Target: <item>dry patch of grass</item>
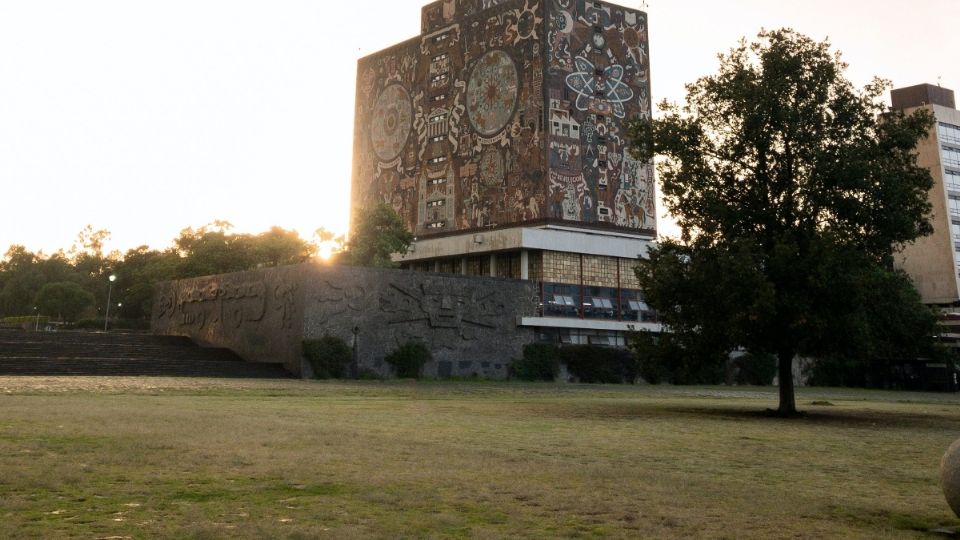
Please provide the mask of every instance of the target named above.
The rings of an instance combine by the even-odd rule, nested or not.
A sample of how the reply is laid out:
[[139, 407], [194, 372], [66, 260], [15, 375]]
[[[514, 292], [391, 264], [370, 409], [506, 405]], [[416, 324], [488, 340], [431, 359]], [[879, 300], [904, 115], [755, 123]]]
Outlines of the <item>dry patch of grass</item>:
[[960, 431], [960, 411], [956, 396], [802, 389], [799, 402], [810, 414], [799, 420], [779, 420], [758, 413], [775, 403], [771, 389], [753, 389], [414, 383], [339, 383], [129, 378], [0, 378], [0, 537], [171, 537], [184, 538], [443, 537], [497, 538], [590, 537], [922, 537], [930, 527], [958, 527], [937, 487], [939, 457]]

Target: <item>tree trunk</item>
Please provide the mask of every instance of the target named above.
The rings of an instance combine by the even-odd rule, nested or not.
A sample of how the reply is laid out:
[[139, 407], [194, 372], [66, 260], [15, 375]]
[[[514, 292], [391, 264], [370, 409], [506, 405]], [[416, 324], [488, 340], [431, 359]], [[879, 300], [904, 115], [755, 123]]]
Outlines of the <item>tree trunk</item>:
[[796, 407], [793, 373], [792, 366], [793, 368], [794, 351], [790, 350], [779, 351], [778, 358], [778, 364], [779, 370], [778, 374], [779, 388], [779, 406], [776, 414], [784, 417], [795, 416], [798, 414]]

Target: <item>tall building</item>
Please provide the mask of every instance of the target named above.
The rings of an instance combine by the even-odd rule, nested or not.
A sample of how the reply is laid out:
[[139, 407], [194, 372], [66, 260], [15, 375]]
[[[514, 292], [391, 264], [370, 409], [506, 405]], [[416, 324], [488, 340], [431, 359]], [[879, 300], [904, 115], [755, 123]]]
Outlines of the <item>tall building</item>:
[[924, 84], [891, 91], [893, 108], [909, 113], [921, 108], [931, 111], [936, 121], [927, 138], [917, 145], [918, 165], [929, 168], [935, 184], [928, 194], [932, 210], [933, 234], [919, 239], [907, 246], [897, 259], [897, 265], [910, 275], [922, 297], [924, 303], [946, 306], [960, 304], [960, 112], [956, 108], [954, 91], [938, 86]]
[[352, 200], [354, 210], [383, 201], [393, 206], [417, 237], [410, 251], [400, 259], [403, 267], [418, 270], [534, 280], [540, 284], [541, 316], [525, 319], [519, 323], [541, 329], [542, 339], [578, 343], [620, 344], [627, 326], [657, 328], [633, 274], [633, 266], [656, 236], [653, 164], [636, 160], [628, 151], [625, 120], [650, 115], [650, 69], [646, 13], [603, 2], [576, 0], [438, 0], [423, 7], [421, 35], [358, 60]]

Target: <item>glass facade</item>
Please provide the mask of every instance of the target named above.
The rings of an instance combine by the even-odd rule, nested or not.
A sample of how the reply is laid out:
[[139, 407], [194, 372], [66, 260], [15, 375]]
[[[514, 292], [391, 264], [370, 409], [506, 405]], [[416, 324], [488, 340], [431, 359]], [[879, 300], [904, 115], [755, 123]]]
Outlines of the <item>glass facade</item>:
[[941, 153], [944, 166], [960, 169], [960, 149], [953, 148], [948, 146], [941, 146]]
[[950, 170], [946, 170], [944, 176], [944, 185], [948, 192], [953, 191], [960, 195], [960, 172]]
[[603, 287], [593, 287], [551, 283], [541, 283], [541, 315], [545, 317], [561, 317], [645, 323], [657, 323], [657, 314], [646, 302], [642, 292], [634, 289], [622, 289]]
[[941, 141], [944, 142], [960, 146], [960, 126], [957, 126], [942, 122], [938, 124], [938, 134]]
[[952, 218], [960, 218], [960, 196], [948, 195], [948, 206], [949, 212]]
[[537, 340], [544, 343], [550, 343], [568, 345], [596, 345], [612, 347], [626, 347], [626, 340], [623, 332], [599, 330], [571, 329], [563, 328], [537, 328]]

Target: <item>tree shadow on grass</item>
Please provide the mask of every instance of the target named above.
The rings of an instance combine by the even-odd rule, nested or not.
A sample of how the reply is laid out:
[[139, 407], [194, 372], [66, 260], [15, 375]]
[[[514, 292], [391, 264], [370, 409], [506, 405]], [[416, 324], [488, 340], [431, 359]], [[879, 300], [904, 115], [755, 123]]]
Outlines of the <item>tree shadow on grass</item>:
[[702, 407], [663, 406], [663, 410], [678, 415], [687, 416], [691, 415], [741, 421], [758, 421], [790, 425], [819, 425], [835, 427], [895, 429], [931, 429], [960, 430], [960, 415], [955, 416], [889, 411], [863, 410], [832, 410], [823, 406], [805, 407], [800, 405], [800, 414], [794, 417], [784, 418], [771, 409], [754, 408]]
[[889, 429], [919, 429], [960, 431], [960, 413], [953, 416], [891, 411], [832, 409], [826, 406], [801, 406], [801, 415], [785, 419], [772, 411], [761, 407], [685, 405], [617, 402], [584, 404], [576, 403], [557, 405], [529, 405], [537, 414], [571, 420], [660, 420], [673, 418], [680, 419], [696, 417], [739, 422], [745, 421], [798, 426], [809, 425], [856, 428]]

